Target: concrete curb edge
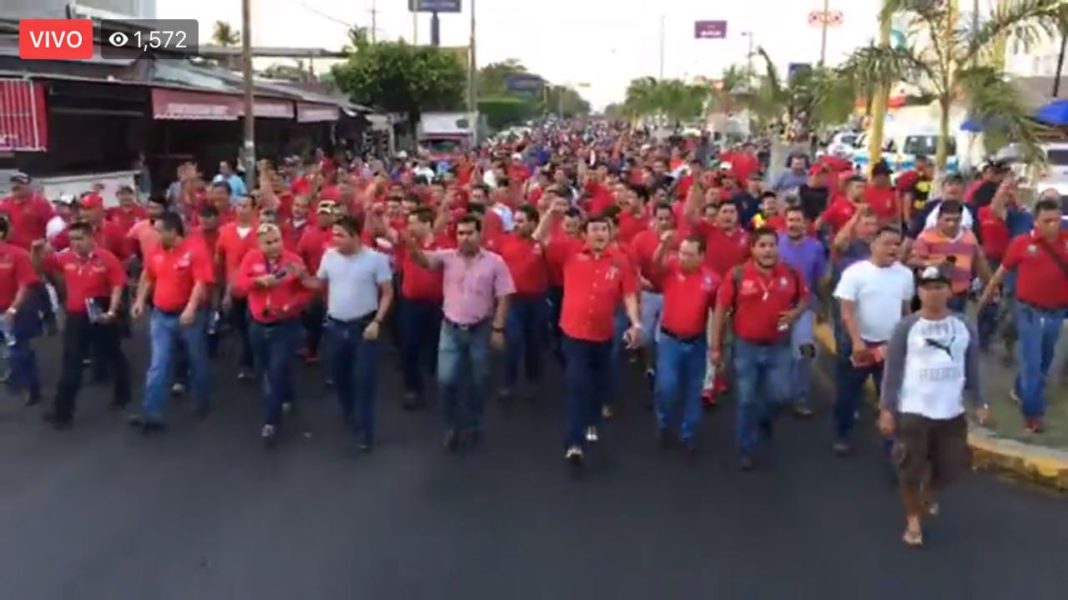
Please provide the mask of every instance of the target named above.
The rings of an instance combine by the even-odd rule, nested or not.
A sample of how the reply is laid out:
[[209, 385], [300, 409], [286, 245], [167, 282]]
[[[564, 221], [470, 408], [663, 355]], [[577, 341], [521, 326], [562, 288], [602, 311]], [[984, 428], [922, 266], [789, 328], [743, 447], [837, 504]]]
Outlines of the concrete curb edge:
[[[973, 462], [976, 467], [995, 471], [1006, 474], [1061, 491], [1068, 491], [1068, 452], [1021, 442], [999, 436], [990, 430], [971, 423], [969, 430], [968, 442], [973, 454]], [[816, 341], [832, 354], [836, 346], [833, 332], [827, 323], [819, 323], [814, 326], [814, 334]]]

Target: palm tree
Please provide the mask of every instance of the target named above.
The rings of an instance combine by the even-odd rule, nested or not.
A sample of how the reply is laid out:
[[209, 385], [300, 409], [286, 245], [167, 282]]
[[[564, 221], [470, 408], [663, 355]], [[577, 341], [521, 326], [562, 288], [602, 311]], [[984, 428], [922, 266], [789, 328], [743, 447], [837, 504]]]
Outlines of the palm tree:
[[649, 116], [664, 117], [675, 123], [700, 116], [704, 111], [709, 94], [708, 88], [702, 85], [691, 85], [678, 79], [662, 80], [650, 77], [631, 80], [627, 89], [624, 110], [629, 117], [636, 118]]
[[[1006, 37], [1011, 36], [1017, 45], [1025, 49], [1066, 29], [1068, 22], [1068, 6], [1060, 0], [1022, 0], [999, 4], [987, 21], [977, 26], [963, 26], [959, 23], [956, 0], [884, 0], [880, 18], [884, 25], [897, 16], [907, 22], [906, 35], [908, 42], [903, 48], [892, 48], [886, 43], [859, 49], [849, 60], [861, 72], [876, 73], [883, 82], [892, 75], [894, 80], [915, 82], [934, 96], [939, 112], [939, 135], [935, 161], [939, 169], [944, 168], [947, 158], [950, 110], [955, 101], [963, 102], [968, 108], [970, 118], [984, 125], [984, 132], [988, 145], [1009, 137], [1018, 142], [1030, 159], [1040, 156], [1037, 142], [1041, 127], [1031, 119], [1015, 88], [997, 68], [989, 66]], [[873, 145], [882, 143], [873, 139]]]
[[238, 45], [241, 41], [241, 33], [237, 31], [227, 22], [219, 20], [215, 22], [213, 28], [212, 39], [213, 43], [221, 47], [228, 47]]

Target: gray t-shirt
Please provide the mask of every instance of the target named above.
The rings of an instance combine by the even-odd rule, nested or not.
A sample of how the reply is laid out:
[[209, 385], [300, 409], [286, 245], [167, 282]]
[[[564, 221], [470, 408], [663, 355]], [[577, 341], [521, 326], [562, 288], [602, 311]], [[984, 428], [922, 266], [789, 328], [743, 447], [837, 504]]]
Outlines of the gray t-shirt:
[[380, 284], [392, 281], [392, 275], [388, 259], [385, 255], [369, 248], [364, 247], [352, 255], [342, 255], [337, 249], [331, 248], [323, 256], [317, 275], [328, 283], [327, 312], [328, 316], [334, 319], [345, 321], [355, 320], [369, 315], [378, 310], [379, 290]]

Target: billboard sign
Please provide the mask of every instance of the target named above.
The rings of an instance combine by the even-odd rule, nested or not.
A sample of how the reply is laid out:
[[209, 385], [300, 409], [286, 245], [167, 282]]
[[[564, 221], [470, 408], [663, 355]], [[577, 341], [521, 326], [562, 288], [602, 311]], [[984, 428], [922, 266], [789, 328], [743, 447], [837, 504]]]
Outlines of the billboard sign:
[[531, 74], [513, 74], [506, 77], [505, 84], [508, 91], [513, 93], [524, 94], [536, 94], [541, 92], [544, 86], [544, 82], [541, 77]]
[[408, 0], [408, 4], [409, 12], [436, 13], [460, 13], [462, 9], [462, 0]]
[[796, 77], [802, 74], [807, 73], [812, 71], [812, 67], [811, 63], [789, 63], [787, 73], [787, 77], [788, 81], [792, 80]]
[[701, 20], [694, 23], [694, 35], [695, 39], [725, 39], [727, 31], [727, 21], [721, 20]]

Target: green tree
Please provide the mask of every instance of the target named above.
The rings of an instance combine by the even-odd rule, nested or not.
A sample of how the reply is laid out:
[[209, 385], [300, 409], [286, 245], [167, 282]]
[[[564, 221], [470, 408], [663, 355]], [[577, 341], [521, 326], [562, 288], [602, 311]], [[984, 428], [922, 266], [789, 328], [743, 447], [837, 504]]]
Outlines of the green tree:
[[485, 119], [490, 128], [497, 130], [529, 120], [535, 117], [539, 111], [539, 104], [532, 99], [510, 96], [504, 96], [484, 97], [480, 96], [478, 102], [478, 111]]
[[566, 118], [589, 114], [591, 110], [589, 102], [584, 99], [579, 92], [571, 87], [549, 84], [546, 88], [544, 94], [545, 101], [544, 106], [544, 112], [561, 115]]
[[215, 45], [223, 47], [229, 47], [238, 45], [241, 41], [241, 33], [233, 28], [228, 22], [219, 20], [213, 24], [213, 31], [211, 39]]
[[1040, 159], [1038, 140], [1042, 127], [1030, 118], [1030, 111], [1011, 82], [996, 68], [991, 66], [1006, 38], [1011, 37], [1019, 48], [1026, 49], [1065, 30], [1068, 23], [1068, 5], [1060, 0], [1016, 0], [1011, 3], [999, 3], [985, 22], [974, 25], [960, 22], [956, 0], [884, 0], [880, 18], [885, 23], [895, 16], [907, 22], [905, 47], [893, 48], [882, 44], [857, 50], [870, 55], [858, 62], [899, 69], [894, 80], [914, 82], [932, 95], [939, 109], [939, 137], [935, 161], [939, 169], [944, 168], [947, 158], [947, 141], [950, 135], [949, 119], [952, 106], [956, 101], [967, 106], [970, 117], [984, 125], [984, 136], [989, 146], [1007, 138], [1018, 142], [1029, 159]]
[[632, 80], [628, 86], [624, 106], [624, 113], [632, 118], [651, 117], [661, 117], [676, 122], [699, 117], [703, 114], [711, 93], [709, 87], [702, 85], [692, 85], [678, 79], [660, 80], [650, 77]]
[[513, 75], [530, 73], [524, 65], [516, 59], [508, 59], [501, 62], [491, 63], [478, 70], [478, 84], [479, 96], [508, 96], [512, 95], [507, 86], [508, 78]]
[[405, 113], [414, 132], [423, 112], [463, 110], [466, 85], [465, 67], [451, 54], [431, 46], [412, 46], [403, 41], [371, 43], [357, 29], [352, 41], [354, 48], [345, 63], [333, 67], [332, 72], [335, 83], [356, 102], [371, 105], [390, 112]]

